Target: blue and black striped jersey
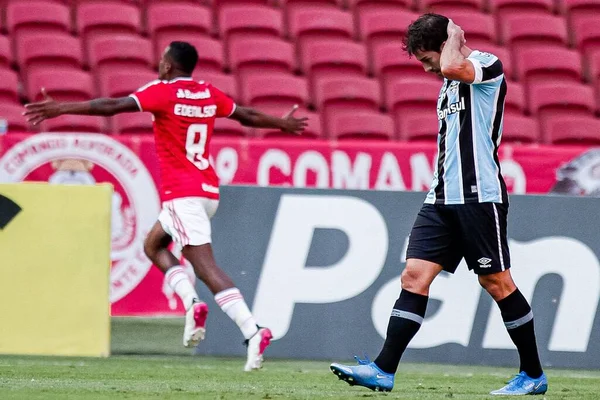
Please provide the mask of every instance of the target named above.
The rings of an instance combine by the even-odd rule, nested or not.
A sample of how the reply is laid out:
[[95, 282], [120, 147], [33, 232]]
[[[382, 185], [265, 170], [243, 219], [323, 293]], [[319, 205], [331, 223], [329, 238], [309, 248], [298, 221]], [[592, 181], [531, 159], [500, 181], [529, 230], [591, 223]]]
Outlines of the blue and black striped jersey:
[[475, 81], [470, 84], [445, 79], [438, 100], [437, 111], [439, 124], [437, 166], [432, 185], [425, 202], [432, 204], [461, 204], [473, 202], [485, 202], [508, 203], [508, 197], [506, 187], [501, 172], [498, 151], [502, 133], [504, 102], [507, 88], [501, 61], [494, 55], [474, 50], [468, 57], [475, 69]]

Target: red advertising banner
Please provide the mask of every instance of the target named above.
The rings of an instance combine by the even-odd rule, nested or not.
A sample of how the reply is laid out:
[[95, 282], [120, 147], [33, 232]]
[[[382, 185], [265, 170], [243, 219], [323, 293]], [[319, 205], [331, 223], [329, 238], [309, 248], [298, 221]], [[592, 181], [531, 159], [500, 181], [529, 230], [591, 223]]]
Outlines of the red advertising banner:
[[[158, 168], [152, 136], [111, 136], [96, 134], [55, 134], [11, 134], [0, 137], [0, 182], [43, 181], [52, 183], [85, 184], [108, 182], [114, 185], [112, 228], [112, 244], [111, 297], [113, 315], [181, 315], [183, 310], [179, 301], [164, 282], [162, 274], [152, 266], [143, 253], [143, 238], [158, 216], [160, 205], [157, 188]], [[433, 143], [407, 143], [360, 141], [333, 142], [297, 139], [254, 140], [216, 137], [211, 144], [212, 161], [223, 184], [268, 185], [354, 189], [399, 190], [423, 191], [428, 189], [433, 175], [436, 149]], [[546, 193], [551, 192], [600, 196], [600, 148], [525, 146], [505, 146], [501, 148], [500, 157], [505, 178], [512, 193]]]

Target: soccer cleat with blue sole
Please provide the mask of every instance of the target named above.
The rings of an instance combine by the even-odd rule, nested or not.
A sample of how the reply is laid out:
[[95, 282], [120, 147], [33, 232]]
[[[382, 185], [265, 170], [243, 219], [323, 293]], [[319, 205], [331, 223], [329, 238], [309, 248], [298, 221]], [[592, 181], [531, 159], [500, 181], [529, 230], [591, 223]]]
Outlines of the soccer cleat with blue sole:
[[508, 382], [506, 386], [490, 393], [491, 395], [508, 396], [531, 395], [540, 395], [545, 394], [548, 388], [547, 376], [543, 373], [539, 378], [535, 379], [530, 377], [524, 372], [521, 372]]
[[359, 365], [355, 366], [349, 366], [336, 363], [331, 364], [330, 369], [340, 379], [345, 381], [352, 386], [356, 385], [365, 387], [375, 391], [389, 392], [393, 389], [394, 383], [394, 374], [384, 372], [374, 363], [367, 358], [366, 360], [362, 360], [357, 357], [355, 357]]

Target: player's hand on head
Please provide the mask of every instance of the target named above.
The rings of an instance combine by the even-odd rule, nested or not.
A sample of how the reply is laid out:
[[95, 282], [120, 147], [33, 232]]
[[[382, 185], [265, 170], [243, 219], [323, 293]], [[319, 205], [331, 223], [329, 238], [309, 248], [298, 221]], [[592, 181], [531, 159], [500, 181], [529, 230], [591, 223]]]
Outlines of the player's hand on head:
[[452, 19], [449, 19], [447, 30], [448, 37], [454, 36], [458, 36], [460, 38], [460, 42], [461, 46], [465, 45], [466, 41], [465, 36], [465, 34], [461, 27], [456, 24]]
[[43, 97], [42, 101], [25, 105], [26, 111], [22, 114], [26, 117], [28, 122], [34, 125], [37, 125], [46, 119], [52, 118], [56, 117], [60, 115], [60, 109], [59, 104], [53, 98], [49, 96], [44, 88], [42, 88], [41, 91]]
[[303, 132], [307, 125], [308, 117], [295, 118], [294, 115], [295, 111], [298, 109], [298, 105], [294, 105], [290, 111], [283, 116], [283, 118], [286, 122], [286, 127], [281, 130], [287, 133], [300, 134]]

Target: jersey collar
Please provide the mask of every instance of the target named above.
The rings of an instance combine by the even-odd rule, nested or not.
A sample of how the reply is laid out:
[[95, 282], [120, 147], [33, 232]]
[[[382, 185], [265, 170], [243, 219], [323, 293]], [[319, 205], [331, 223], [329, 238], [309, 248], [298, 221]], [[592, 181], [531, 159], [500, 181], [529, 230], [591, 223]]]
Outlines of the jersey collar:
[[172, 83], [179, 81], [193, 81], [193, 78], [191, 77], [181, 77], [171, 80], [167, 82]]

